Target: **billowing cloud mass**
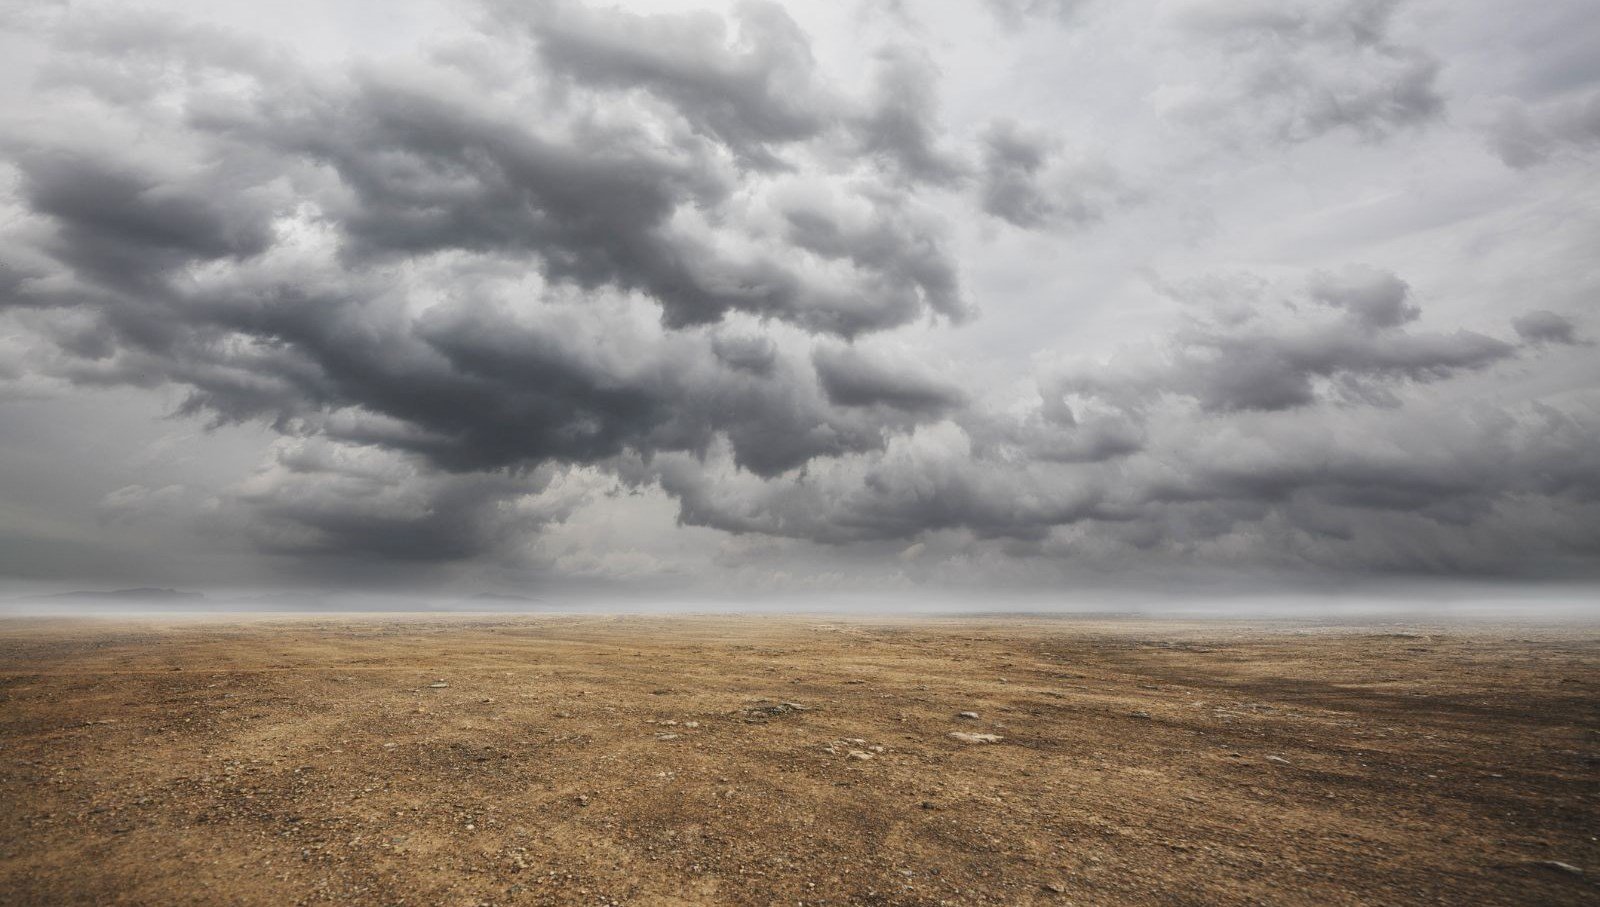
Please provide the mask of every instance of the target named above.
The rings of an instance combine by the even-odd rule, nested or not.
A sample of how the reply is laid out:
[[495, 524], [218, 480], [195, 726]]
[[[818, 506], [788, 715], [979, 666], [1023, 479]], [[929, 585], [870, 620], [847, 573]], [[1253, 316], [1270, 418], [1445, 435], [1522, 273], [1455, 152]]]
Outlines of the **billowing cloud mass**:
[[[730, 4], [482, 3], [465, 13], [419, 2], [378, 36], [298, 40], [294, 27], [256, 34], [233, 9], [175, 1], [133, 11], [119, 4], [42, 6], [2, 15], [10, 86], [0, 96], [0, 407], [20, 438], [0, 462], [7, 486], [37, 485], [0, 508], [4, 537], [130, 582], [363, 582], [389, 569], [510, 589], [554, 583], [723, 582], [770, 590], [972, 583], [1022, 588], [1204, 569], [1279, 576], [1407, 574], [1591, 578], [1600, 573], [1600, 369], [1593, 359], [1600, 31], [1579, 2], [1552, 4], [1506, 36], [1495, 7], [1399, 0], [1286, 3], [1178, 0], [1138, 10], [1109, 2], [955, 2], [875, 17], [755, 0]], [[65, 429], [20, 430], [129, 404], [152, 416], [66, 481]], [[181, 474], [164, 468], [174, 431], [217, 456]], [[1577, 28], [1563, 66], [1534, 60], [1538, 35]], [[66, 583], [68, 567], [20, 567], [0, 568]], [[355, 20], [390, 14], [349, 2]]]

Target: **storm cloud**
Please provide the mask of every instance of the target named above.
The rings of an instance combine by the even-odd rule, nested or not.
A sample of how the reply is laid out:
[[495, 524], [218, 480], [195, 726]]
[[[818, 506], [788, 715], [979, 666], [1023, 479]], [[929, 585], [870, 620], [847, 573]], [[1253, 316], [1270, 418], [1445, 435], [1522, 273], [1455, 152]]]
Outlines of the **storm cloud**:
[[[636, 7], [564, 1], [475, 5], [470, 15], [405, 35], [402, 52], [310, 54], [285, 35], [256, 36], [195, 6], [135, 13], [63, 6], [10, 17], [4, 34], [21, 59], [4, 103], [0, 197], [0, 400], [87, 401], [128, 392], [161, 401], [169, 421], [255, 445], [202, 478], [107, 466], [81, 545], [123, 545], [141, 525], [235, 540], [234, 559], [264, 558], [280, 570], [501, 570], [519, 577], [768, 570], [772, 550], [864, 583], [1007, 575], [1049, 584], [1080, 569], [1135, 574], [1148, 569], [1593, 576], [1600, 564], [1600, 379], [1588, 354], [1598, 281], [1583, 256], [1600, 223], [1573, 200], [1594, 194], [1593, 80], [1498, 84], [1483, 47], [1436, 40], [1421, 0], [1272, 4], [1195, 0], [1158, 4], [1144, 21], [1112, 3], [982, 2], [838, 26], [821, 13], [774, 2]], [[17, 537], [48, 536], [32, 504], [7, 510]], [[1094, 49], [1109, 35], [1131, 35], [1126, 71]], [[984, 44], [1016, 50], [1011, 69], [975, 64]], [[15, 469], [40, 470], [55, 442], [40, 440]], [[780, 567], [761, 583], [802, 582]]]

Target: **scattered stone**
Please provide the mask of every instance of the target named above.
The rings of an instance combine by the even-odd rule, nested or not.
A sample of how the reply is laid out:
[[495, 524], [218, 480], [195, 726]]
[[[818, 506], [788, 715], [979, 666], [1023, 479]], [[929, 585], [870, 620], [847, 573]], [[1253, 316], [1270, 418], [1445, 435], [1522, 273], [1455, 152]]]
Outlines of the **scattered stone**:
[[869, 761], [874, 758], [873, 754], [858, 750], [850, 750], [847, 755], [847, 759], [858, 761]]
[[1269, 755], [1265, 757], [1266, 761], [1272, 762], [1277, 764], [1290, 765], [1290, 761], [1278, 755]]
[[948, 736], [963, 742], [971, 744], [980, 744], [997, 743], [1004, 739], [998, 735], [985, 733], [951, 732]]
[[1065, 886], [1058, 882], [1049, 882], [1042, 885], [1045, 890], [1055, 894], [1064, 894], [1067, 890]]
[[448, 688], [448, 684], [445, 680], [441, 679], [428, 685], [430, 689], [443, 689]]
[[1149, 719], [1152, 717], [1150, 713], [1144, 710], [1135, 710], [1130, 713], [1132, 717], [1144, 719]]
[[667, 741], [679, 739], [679, 735], [675, 733], [665, 733], [661, 734], [657, 734], [655, 739], [662, 741]]
[[974, 720], [978, 720], [980, 716], [978, 713], [971, 711], [963, 711], [958, 714], [959, 718]]
[[807, 711], [809, 707], [793, 702], [780, 702], [775, 704], [750, 706], [744, 709], [747, 715], [758, 717], [775, 717], [784, 715], [789, 713]]
[[1574, 865], [1560, 861], [1552, 860], [1542, 860], [1540, 861], [1533, 861], [1532, 865], [1549, 869], [1571, 875], [1582, 876], [1584, 873], [1582, 869]]

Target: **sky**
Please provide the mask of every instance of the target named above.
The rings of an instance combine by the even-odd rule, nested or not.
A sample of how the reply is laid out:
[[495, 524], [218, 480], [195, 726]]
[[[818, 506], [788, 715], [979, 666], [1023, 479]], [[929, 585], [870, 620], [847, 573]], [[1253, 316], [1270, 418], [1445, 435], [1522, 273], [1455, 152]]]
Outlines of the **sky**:
[[880, 596], [982, 603], [1161, 591], [1219, 596], [1357, 588], [1591, 589], [1600, 577], [1600, 19], [1591, 0], [1553, 0], [1517, 9], [1489, 0], [863, 0], [837, 3], [344, 0], [105, 3], [0, 0], [0, 594], [145, 586], [205, 590], [759, 601]]

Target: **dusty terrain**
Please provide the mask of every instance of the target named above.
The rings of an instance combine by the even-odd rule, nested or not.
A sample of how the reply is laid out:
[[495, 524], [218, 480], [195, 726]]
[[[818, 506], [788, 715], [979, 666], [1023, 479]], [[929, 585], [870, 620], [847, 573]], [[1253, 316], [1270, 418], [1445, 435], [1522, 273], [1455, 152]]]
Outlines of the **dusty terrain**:
[[806, 619], [539, 618], [111, 622], [0, 621], [0, 901], [9, 904], [884, 904], [1592, 904], [1600, 902], [1600, 634], [1583, 630], [1412, 629], [1069, 620], [861, 621]]

